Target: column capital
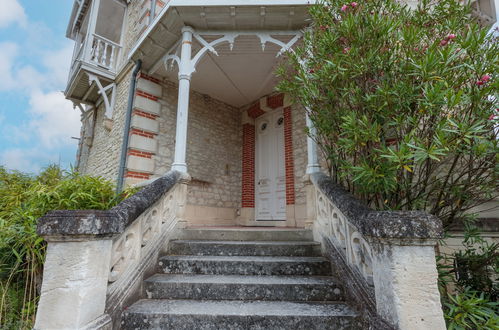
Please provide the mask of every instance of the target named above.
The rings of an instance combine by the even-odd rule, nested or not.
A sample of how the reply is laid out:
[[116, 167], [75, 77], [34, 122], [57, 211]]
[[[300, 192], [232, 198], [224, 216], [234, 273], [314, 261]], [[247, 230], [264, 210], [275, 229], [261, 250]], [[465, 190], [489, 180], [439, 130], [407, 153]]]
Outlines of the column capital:
[[190, 73], [179, 73], [178, 75], [178, 79], [181, 80], [189, 80], [190, 82], [192, 75], [191, 73]]
[[194, 29], [190, 26], [184, 26], [181, 30], [182, 33], [187, 32], [194, 33]]

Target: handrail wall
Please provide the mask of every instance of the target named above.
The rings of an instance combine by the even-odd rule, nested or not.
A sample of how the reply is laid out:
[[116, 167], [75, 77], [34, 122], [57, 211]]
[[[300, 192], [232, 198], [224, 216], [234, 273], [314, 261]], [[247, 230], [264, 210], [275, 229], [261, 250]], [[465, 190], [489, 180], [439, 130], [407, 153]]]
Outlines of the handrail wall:
[[40, 300], [36, 318], [35, 329], [110, 329], [118, 326], [122, 310], [132, 301], [140, 297], [141, 293], [140, 286], [145, 276], [153, 272], [158, 255], [164, 248], [169, 240], [177, 237], [177, 229], [181, 227], [185, 208], [188, 176], [176, 171], [170, 171], [112, 209], [105, 211], [90, 210], [78, 211], [53, 211], [40, 219], [37, 231], [48, 243]]
[[437, 273], [434, 247], [443, 234], [441, 221], [436, 217], [421, 211], [375, 211], [364, 205], [323, 173], [310, 174], [310, 185], [307, 191], [308, 199], [313, 205], [310, 213], [315, 220], [313, 226], [315, 239], [323, 242], [324, 253], [334, 262], [337, 276], [342, 279], [351, 295], [351, 302], [363, 311], [365, 325], [372, 329], [445, 329], [437, 283]]

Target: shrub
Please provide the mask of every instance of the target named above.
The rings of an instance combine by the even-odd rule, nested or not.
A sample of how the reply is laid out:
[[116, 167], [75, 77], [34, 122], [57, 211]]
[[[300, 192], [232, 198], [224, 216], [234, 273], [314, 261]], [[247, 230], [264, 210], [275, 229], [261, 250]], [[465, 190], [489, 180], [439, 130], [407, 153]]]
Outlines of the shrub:
[[448, 298], [449, 302], [445, 304], [445, 318], [447, 322], [448, 330], [476, 329], [485, 330], [495, 330], [499, 328], [499, 316], [496, 312], [498, 308], [499, 304], [498, 302], [493, 302], [486, 298], [484, 293], [478, 293], [467, 288], [465, 291], [452, 295], [449, 294]]
[[469, 8], [453, 0], [422, 1], [417, 9], [412, 10], [394, 1], [374, 0], [346, 3], [342, 0], [324, 0], [310, 9], [313, 23], [302, 44], [277, 71], [282, 79], [279, 89], [292, 95], [298, 103], [304, 105], [317, 130], [314, 138], [326, 159], [333, 179], [372, 207], [379, 209], [403, 210], [424, 209], [441, 218], [446, 227], [474, 207], [498, 196], [498, 131], [493, 128], [498, 125], [499, 91], [499, 43], [473, 20]]
[[73, 171], [67, 173], [56, 166], [50, 166], [37, 176], [32, 176], [16, 171], [10, 172], [0, 166], [0, 328], [7, 329], [30, 328], [34, 319], [38, 294], [41, 284], [42, 269], [45, 253], [45, 242], [36, 233], [37, 220], [50, 210], [67, 209], [108, 209], [118, 203], [132, 192], [131, 190], [116, 196], [111, 182], [100, 178], [85, 176]]
[[474, 223], [474, 218], [470, 216], [466, 218], [463, 245], [463, 249], [448, 255], [443, 254], [438, 257], [439, 285], [446, 322], [449, 329], [499, 329], [499, 315], [497, 315], [499, 290], [499, 255], [498, 251], [499, 243], [490, 243], [483, 239]]

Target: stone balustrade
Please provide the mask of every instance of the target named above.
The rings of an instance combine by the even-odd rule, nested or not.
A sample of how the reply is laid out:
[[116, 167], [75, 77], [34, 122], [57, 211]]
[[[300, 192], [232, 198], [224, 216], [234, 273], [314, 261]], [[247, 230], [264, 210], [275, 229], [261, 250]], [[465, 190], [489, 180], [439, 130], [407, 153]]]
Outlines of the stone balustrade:
[[311, 185], [308, 189], [308, 201], [316, 208], [308, 215], [314, 220], [313, 227], [315, 240], [322, 241], [325, 252], [336, 264], [336, 275], [345, 283], [352, 295], [352, 303], [357, 305], [363, 312], [366, 323], [373, 329], [446, 329], [437, 286], [437, 272], [434, 247], [443, 234], [442, 224], [439, 219], [424, 212], [414, 211], [374, 211], [364, 205], [322, 173], [310, 174]]
[[186, 201], [188, 177], [178, 172], [172, 171], [145, 187], [136, 194], [108, 211], [54, 211], [41, 218], [39, 222], [37, 232], [48, 242], [41, 295], [36, 318], [35, 329], [111, 329], [117, 326], [121, 311], [140, 294], [140, 286], [144, 277], [152, 272], [158, 256], [169, 240], [176, 237], [176, 229], [182, 226], [179, 222], [183, 217]]

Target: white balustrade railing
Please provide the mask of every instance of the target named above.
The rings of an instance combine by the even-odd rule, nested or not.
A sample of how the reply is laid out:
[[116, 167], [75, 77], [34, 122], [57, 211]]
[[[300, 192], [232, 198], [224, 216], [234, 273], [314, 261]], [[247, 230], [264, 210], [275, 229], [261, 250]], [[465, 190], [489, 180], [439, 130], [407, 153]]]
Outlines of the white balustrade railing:
[[108, 294], [121, 287], [123, 280], [125, 280], [141, 269], [140, 263], [151, 259], [151, 255], [158, 252], [160, 246], [164, 244], [167, 239], [165, 235], [171, 234], [178, 220], [179, 211], [185, 203], [185, 185], [177, 185], [167, 193], [134, 221], [124, 232], [113, 240], [111, 255], [111, 262], [109, 268], [109, 283]]
[[154, 270], [158, 256], [170, 239], [175, 239], [185, 208], [188, 177], [172, 170], [148, 185], [131, 197], [110, 210], [58, 211], [51, 212], [39, 220], [37, 232], [48, 241], [43, 281], [36, 319], [35, 329], [106, 329], [117, 328], [121, 311], [130, 299], [141, 294], [140, 286], [145, 276]]
[[367, 241], [357, 229], [356, 227], [351, 224], [343, 213], [317, 188], [315, 188], [316, 199], [317, 225], [322, 228], [329, 237], [332, 238], [334, 244], [339, 247], [344, 251], [347, 262], [358, 271], [370, 285], [373, 285], [373, 271], [372, 250]]
[[116, 69], [118, 57], [121, 50], [121, 46], [114, 42], [96, 34], [93, 35], [89, 61], [107, 69], [114, 72]]
[[340, 277], [360, 309], [366, 324], [378, 324], [370, 328], [411, 330], [416, 329], [446, 329], [440, 304], [440, 297], [437, 285], [437, 273], [434, 247], [442, 235], [442, 225], [439, 219], [424, 212], [416, 211], [376, 211], [368, 208], [322, 173], [310, 174], [311, 184], [307, 193], [307, 199], [313, 206], [309, 214], [313, 223], [314, 238], [324, 243], [325, 252], [335, 263], [335, 275]]

